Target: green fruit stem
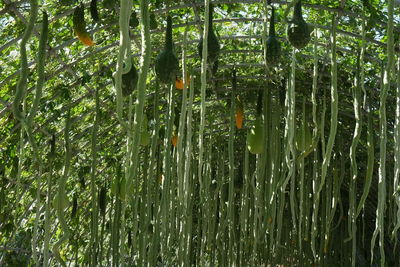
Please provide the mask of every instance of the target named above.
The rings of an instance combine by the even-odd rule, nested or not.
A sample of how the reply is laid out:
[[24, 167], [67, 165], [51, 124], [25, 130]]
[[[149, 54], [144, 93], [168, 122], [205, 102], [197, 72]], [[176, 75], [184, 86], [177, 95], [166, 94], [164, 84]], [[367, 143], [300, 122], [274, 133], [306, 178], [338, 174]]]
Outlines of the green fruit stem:
[[274, 36], [276, 35], [275, 28], [275, 12], [274, 7], [271, 7], [271, 14], [270, 21], [269, 36]]
[[168, 15], [167, 18], [167, 24], [165, 36], [165, 50], [173, 51], [173, 46], [172, 29], [172, 19], [170, 15]]

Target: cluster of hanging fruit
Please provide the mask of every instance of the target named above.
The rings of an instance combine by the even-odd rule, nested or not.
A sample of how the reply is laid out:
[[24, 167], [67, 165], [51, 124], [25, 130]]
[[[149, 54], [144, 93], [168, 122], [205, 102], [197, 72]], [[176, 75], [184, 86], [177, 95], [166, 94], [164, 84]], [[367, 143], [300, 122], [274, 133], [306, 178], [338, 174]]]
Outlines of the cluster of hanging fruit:
[[[155, 62], [155, 71], [158, 79], [163, 83], [168, 84], [175, 80], [175, 87], [180, 90], [184, 90], [184, 82], [187, 86], [189, 83], [189, 77], [179, 77], [179, 61], [175, 53], [172, 35], [172, 19], [169, 14], [167, 17], [167, 25], [165, 35], [165, 42], [163, 50], [158, 55]], [[207, 63], [210, 68], [212, 75], [216, 74], [218, 66], [218, 59], [220, 48], [219, 42], [213, 30], [213, 6], [209, 5], [209, 27], [207, 33]], [[177, 131], [178, 127], [175, 122], [171, 142], [174, 147], [176, 147], [178, 142], [178, 136]], [[203, 36], [201, 36], [198, 46], [199, 56], [202, 60]]]
[[[294, 47], [298, 49], [302, 49], [309, 43], [311, 39], [310, 35], [312, 31], [311, 27], [307, 24], [302, 15], [302, 5], [301, 0], [298, 0], [295, 5], [292, 19], [289, 22], [287, 30], [288, 39], [290, 44]], [[269, 0], [269, 5], [271, 8], [269, 35], [266, 41], [265, 58], [266, 62], [270, 65], [274, 65], [278, 63], [281, 55], [281, 45], [276, 35], [275, 28], [275, 11]]]
[[[178, 78], [179, 72], [179, 62], [177, 57], [174, 51], [174, 46], [172, 36], [172, 19], [169, 14], [167, 17], [167, 23], [164, 48], [157, 57], [155, 63], [155, 71], [158, 78], [161, 82], [165, 83], [169, 83], [174, 80], [177, 89], [183, 89], [183, 78]], [[218, 67], [218, 58], [220, 50], [220, 45], [216, 35], [215, 35], [213, 27], [213, 7], [210, 3], [209, 10], [209, 27], [207, 33], [207, 62], [212, 74], [215, 75], [217, 71]], [[198, 51], [200, 59], [202, 59], [203, 39], [202, 35], [198, 44]], [[187, 77], [185, 81], [188, 85], [188, 81]]]
[[[163, 50], [157, 56], [155, 62], [155, 72], [160, 82], [167, 84], [175, 81], [175, 87], [181, 91], [184, 87], [184, 79], [187, 86], [189, 83], [189, 77], [179, 78], [179, 60], [175, 53], [172, 35], [172, 18], [169, 14], [167, 17], [167, 25], [165, 33], [165, 42]], [[309, 26], [302, 17], [302, 11], [301, 0], [298, 0], [295, 5], [292, 19], [289, 22], [287, 30], [288, 39], [291, 45], [298, 49], [302, 49], [309, 43], [311, 30]], [[260, 92], [258, 98], [256, 119], [254, 125], [250, 127], [247, 136], [247, 145], [250, 152], [254, 154], [262, 153], [264, 146], [263, 136], [262, 109], [262, 92]], [[266, 40], [265, 59], [267, 64], [272, 65], [279, 63], [281, 55], [281, 44], [276, 35], [275, 26], [275, 10], [270, 1], [268, 1], [271, 11], [269, 30], [269, 34]], [[220, 45], [213, 27], [213, 7], [211, 3], [209, 6], [209, 27], [207, 33], [207, 65], [212, 75], [216, 74], [218, 67], [218, 58], [220, 51]], [[73, 25], [74, 31], [80, 41], [87, 46], [92, 46], [95, 44], [86, 29], [86, 24], [84, 18], [84, 6], [81, 4], [75, 8], [73, 16]], [[135, 89], [138, 77], [138, 73], [132, 62], [129, 72], [122, 75], [122, 88], [123, 96], [129, 96]], [[235, 122], [238, 129], [243, 128], [244, 112], [244, 106], [238, 94], [235, 99], [236, 108], [235, 115]], [[90, 13], [93, 20], [97, 22], [100, 21], [99, 15], [97, 9], [97, 0], [92, 0], [90, 6]], [[142, 145], [147, 145], [149, 141], [145, 122], [142, 129], [143, 132]], [[130, 19], [130, 26], [134, 27], [138, 26], [139, 22], [135, 12], [133, 12]], [[201, 61], [203, 54], [203, 37], [202, 35], [197, 46], [199, 56]], [[150, 20], [152, 29], [157, 28], [157, 24], [154, 14], [151, 14]], [[175, 147], [178, 139], [176, 132], [175, 132], [172, 143]]]
[[[298, 49], [302, 49], [312, 40], [310, 35], [312, 31], [309, 25], [305, 21], [302, 15], [302, 5], [301, 0], [298, 0], [294, 7], [293, 17], [289, 22], [287, 32], [289, 43], [294, 47]], [[254, 125], [251, 126], [247, 134], [247, 147], [252, 154], [259, 154], [263, 152], [264, 148], [264, 128], [262, 112], [262, 99], [263, 91], [260, 91], [258, 96], [257, 111], [256, 119]], [[281, 54], [281, 45], [276, 35], [275, 28], [275, 12], [274, 8], [271, 4], [271, 1], [268, 1], [268, 4], [271, 8], [269, 35], [266, 40], [265, 59], [267, 64], [272, 66], [279, 63]]]

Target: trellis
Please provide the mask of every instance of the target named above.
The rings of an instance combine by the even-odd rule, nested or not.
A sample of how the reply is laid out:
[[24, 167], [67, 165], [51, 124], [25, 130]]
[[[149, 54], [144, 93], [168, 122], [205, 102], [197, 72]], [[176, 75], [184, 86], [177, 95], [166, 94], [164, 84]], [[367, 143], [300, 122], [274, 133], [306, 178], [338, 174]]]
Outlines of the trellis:
[[[306, 51], [312, 55], [293, 50], [290, 60], [273, 70], [263, 62], [224, 64], [219, 65], [221, 74], [210, 79], [206, 73], [205, 54], [200, 67], [183, 67], [196, 61], [197, 54], [188, 54], [188, 46], [197, 43], [198, 39], [188, 39], [174, 43], [182, 53], [183, 78], [188, 71], [193, 75], [180, 100], [172, 84], [165, 95], [152, 72], [139, 79], [137, 95], [126, 100], [103, 96], [104, 100], [99, 99], [101, 88], [112, 87], [112, 80], [98, 84], [84, 83], [76, 70], [82, 62], [120, 45], [119, 40], [99, 47], [69, 63], [63, 61], [61, 52], [76, 42], [76, 38], [69, 39], [55, 47], [46, 46], [47, 57], [57, 60], [61, 67], [46, 75], [46, 84], [67, 71], [75, 80], [69, 88], [82, 87], [87, 91], [74, 100], [64, 101], [61, 109], [47, 120], [32, 124], [32, 134], [42, 146], [54, 136], [59, 147], [68, 143], [79, 144], [66, 162], [76, 163], [91, 159], [90, 203], [81, 217], [91, 215], [90, 238], [89, 245], [59, 243], [64, 256], [57, 255], [57, 249], [50, 253], [41, 246], [55, 245], [61, 234], [54, 235], [50, 245], [39, 231], [39, 225], [45, 222], [39, 217], [50, 204], [39, 198], [48, 188], [51, 167], [61, 179], [60, 170], [42, 155], [50, 149], [39, 147], [43, 160], [36, 172], [34, 163], [28, 161], [30, 149], [20, 122], [16, 121], [0, 140], [0, 147], [15, 145], [20, 150], [17, 177], [12, 177], [11, 155], [4, 155], [1, 160], [6, 165], [1, 175], [7, 183], [0, 193], [12, 192], [12, 184], [19, 200], [33, 189], [36, 193], [23, 213], [12, 223], [18, 225], [29, 218], [34, 218], [32, 249], [8, 246], [15, 243], [18, 226], [5, 238], [0, 236], [0, 263], [10, 251], [33, 256], [34, 263], [48, 265], [48, 257], [65, 266], [65, 262], [94, 266], [98, 264], [127, 265], [216, 265], [221, 266], [275, 264], [301, 265], [362, 264], [399, 264], [397, 242], [399, 238], [396, 223], [400, 223], [398, 190], [399, 182], [399, 95], [399, 78], [394, 67], [398, 51], [399, 18], [394, 16], [394, 0], [388, 0], [387, 20], [377, 21], [378, 26], [387, 30], [388, 42], [365, 36], [364, 8], [361, 13], [344, 9], [345, 1], [337, 8], [304, 3], [304, 9], [325, 11], [334, 14], [333, 27], [309, 22], [318, 31], [328, 31], [333, 40], [326, 44], [314, 36]], [[267, 145], [262, 154], [254, 157], [246, 150], [243, 131], [234, 128], [234, 94], [252, 95], [261, 88], [266, 88], [263, 104], [264, 127]], [[332, 81], [336, 79], [336, 50], [359, 60], [359, 66], [346, 66], [349, 76], [356, 78], [349, 92], [337, 92], [337, 86], [332, 85], [332, 96], [336, 102], [335, 92], [354, 100], [354, 115], [347, 110], [327, 107], [330, 93], [324, 88], [323, 101], [318, 101], [317, 92], [327, 84], [318, 80], [322, 76], [320, 68], [330, 63], [317, 53], [323, 46], [331, 50], [324, 55], [331, 55]], [[192, 9], [194, 20], [173, 25], [174, 29], [195, 27], [203, 35], [201, 24], [208, 28], [207, 11], [203, 22], [201, 9], [209, 6], [210, 0], [168, 3], [166, 7], [151, 11], [159, 15]], [[98, 190], [100, 186], [109, 186], [119, 180], [126, 181], [108, 192], [108, 223], [112, 225], [105, 237], [108, 258], [99, 256], [98, 209]], [[252, 0], [212, 1], [214, 5], [223, 4], [231, 5], [238, 4], [259, 5], [262, 18], [216, 18], [214, 24], [249, 22], [263, 24], [266, 30], [269, 8], [266, 1]], [[67, 120], [72, 125], [95, 114], [94, 125], [82, 129], [52, 130], [47, 124], [64, 127], [57, 120], [81, 105], [92, 109]], [[298, 93], [296, 75], [300, 60], [312, 60], [313, 67], [311, 101], [304, 92]], [[339, 135], [334, 131], [328, 134], [337, 119], [330, 120], [325, 115], [335, 116], [335, 110], [339, 113], [340, 134], [353, 131], [343, 120], [344, 115], [360, 127], [352, 139], [350, 155], [343, 146], [343, 139], [333, 146]], [[154, 109], [151, 147], [140, 147], [140, 130], [146, 97], [152, 101], [146, 108]], [[127, 144], [115, 151], [118, 155], [108, 165], [109, 155], [103, 155], [96, 161], [102, 148], [110, 149], [112, 140], [104, 137], [112, 131], [126, 136]], [[11, 12], [26, 25], [29, 18], [23, 15], [22, 6], [31, 7], [26, 1], [13, 2], [3, 0], [5, 6], [0, 12], [0, 17]], [[141, 19], [141, 35], [131, 31], [129, 37], [137, 48], [145, 43], [143, 37], [153, 37], [165, 29], [148, 30], [148, 19]], [[182, 101], [178, 145], [171, 150], [171, 141], [175, 101]], [[230, 75], [230, 69], [242, 69], [236, 80], [264, 79], [267, 84], [234, 89]], [[359, 19], [363, 24], [362, 34], [339, 29], [335, 23], [343, 17]], [[336, 46], [336, 36], [361, 40], [362, 46], [361, 54], [348, 48]], [[11, 112], [13, 99], [1, 97], [0, 117], [3, 124], [12, 123]], [[57, 218], [51, 218], [53, 231], [46, 227], [47, 233], [57, 232], [59, 219], [64, 225], [61, 233], [74, 224], [73, 218], [64, 222], [62, 218], [68, 209], [58, 208]], [[313, 124], [312, 151], [299, 151], [295, 144], [305, 141], [304, 133], [308, 124]], [[220, 57], [238, 54], [261, 55], [265, 50], [251, 48], [222, 50]], [[245, 39], [260, 40], [266, 36], [261, 34], [219, 36], [220, 42]], [[280, 75], [290, 81], [280, 87], [287, 90], [284, 105], [280, 104], [278, 90], [271, 88], [280, 82], [274, 77]], [[365, 237], [374, 240], [379, 232], [379, 251], [360, 251]], [[372, 182], [372, 191], [361, 197], [359, 181], [367, 171]], [[377, 82], [365, 85], [365, 61], [383, 71], [370, 77]], [[16, 69], [0, 82], [0, 89], [11, 85], [21, 74], [21, 69]], [[396, 114], [389, 112], [389, 123], [385, 115], [387, 96], [396, 99]], [[61, 14], [51, 14], [49, 25], [73, 14], [72, 6]], [[90, 34], [102, 33], [114, 26], [125, 27], [121, 21], [94, 28]], [[228, 115], [214, 124], [210, 115], [212, 109], [225, 111]], [[366, 45], [388, 50], [384, 56], [365, 53]], [[21, 35], [0, 45], [2, 54], [20, 41]], [[208, 82], [223, 82], [222, 86], [213, 88], [218, 97], [208, 95]], [[387, 185], [379, 183], [378, 199], [373, 199], [378, 179], [372, 168], [379, 169], [379, 181], [390, 181]], [[142, 18], [148, 17], [149, 0], [140, 0]], [[102, 69], [93, 72], [92, 76], [101, 75], [110, 69], [115, 69], [115, 63], [107, 63]], [[251, 123], [253, 119], [252, 101], [248, 102], [246, 125]], [[160, 122], [167, 124], [162, 144], [158, 144]], [[163, 170], [165, 177], [160, 186], [149, 178], [158, 176]], [[116, 120], [102, 130], [101, 124], [107, 115]], [[367, 220], [370, 212], [376, 210], [377, 227]], [[270, 1], [277, 7], [293, 6], [294, 2]], [[313, 108], [311, 123], [307, 123], [306, 103]], [[308, 167], [313, 163], [321, 165], [324, 181], [318, 186], [321, 169]], [[91, 155], [84, 157], [78, 152], [90, 144]], [[343, 220], [343, 205], [348, 205], [347, 227]], [[379, 150], [373, 148], [373, 136], [380, 138]], [[394, 137], [386, 154], [387, 133]], [[373, 133], [373, 126], [380, 122], [381, 134]], [[96, 98], [96, 109], [83, 103]], [[134, 56], [146, 58], [144, 71], [150, 59], [137, 51]], [[245, 74], [248, 67], [266, 71]], [[65, 176], [71, 188], [73, 176], [66, 171]], [[39, 38], [40, 24], [33, 29], [33, 36]], [[127, 198], [117, 189], [125, 187], [130, 194]], [[356, 229], [365, 224], [361, 240]], [[62, 155], [53, 151], [52, 156], [56, 163]], [[31, 59], [27, 67], [36, 68], [36, 59]], [[349, 156], [351, 168], [340, 159]], [[115, 7], [122, 19], [129, 15]], [[123, 59], [122, 53], [118, 63], [121, 76]], [[92, 141], [81, 141], [91, 131]], [[129, 1], [121, 0], [122, 10], [129, 5]], [[157, 204], [161, 210], [155, 216], [153, 208]], [[51, 97], [46, 104], [60, 97], [59, 93]], [[358, 205], [360, 198], [366, 200], [365, 207]], [[386, 174], [385, 161], [393, 170]], [[329, 152], [332, 148], [332, 156], [325, 154], [325, 143]], [[115, 101], [126, 106], [115, 109]], [[120, 146], [125, 137], [113, 141]], [[340, 190], [351, 193], [348, 200]], [[11, 140], [20, 131], [19, 141]], [[372, 154], [380, 152], [379, 162]], [[25, 177], [26, 183], [21, 185], [22, 172]], [[7, 223], [0, 221], [1, 232]], [[33, 86], [27, 90], [28, 95], [35, 90]], [[76, 130], [75, 136], [71, 139], [67, 136]], [[286, 67], [290, 75], [281, 74]], [[303, 190], [317, 199], [313, 201]], [[34, 180], [39, 176], [41, 187]], [[106, 112], [100, 109], [104, 106], [110, 109]], [[118, 174], [113, 169], [125, 169]], [[242, 175], [242, 185], [236, 180]], [[281, 23], [286, 23], [286, 12]], [[312, 177], [314, 185], [306, 180]], [[0, 207], [6, 219], [8, 214]], [[218, 143], [220, 137], [228, 139]], [[318, 117], [317, 109], [324, 115]], [[211, 131], [206, 126], [218, 128]], [[67, 235], [65, 241], [73, 242]], [[30, 211], [33, 204], [37, 211]], [[5, 95], [13, 95], [10, 89]], [[386, 198], [389, 209], [385, 210]], [[343, 108], [347, 103], [337, 104]], [[297, 142], [296, 135], [303, 139]], [[47, 197], [53, 198], [50, 190]], [[294, 229], [289, 228], [294, 221]]]

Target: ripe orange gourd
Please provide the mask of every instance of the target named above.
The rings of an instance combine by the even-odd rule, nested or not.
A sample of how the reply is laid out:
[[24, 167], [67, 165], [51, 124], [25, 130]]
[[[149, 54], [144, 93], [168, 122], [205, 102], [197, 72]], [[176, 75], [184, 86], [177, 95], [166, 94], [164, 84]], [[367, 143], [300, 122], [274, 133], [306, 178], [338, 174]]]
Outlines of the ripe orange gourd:
[[[175, 87], [179, 90], [183, 90], [184, 89], [183, 80], [182, 78], [176, 77], [175, 83]], [[190, 83], [190, 81], [187, 77], [186, 80], [186, 86], [187, 88]]]
[[84, 8], [83, 3], [75, 8], [73, 16], [73, 27], [74, 31], [78, 38], [83, 44], [87, 46], [91, 46], [95, 45], [89, 34], [86, 30], [86, 24], [84, 20]]
[[178, 138], [177, 134], [174, 133], [171, 140], [172, 145], [175, 147], [177, 146]]
[[235, 118], [236, 126], [238, 129], [242, 129], [243, 125], [244, 117], [244, 110], [243, 105], [238, 95], [236, 98], [236, 109]]

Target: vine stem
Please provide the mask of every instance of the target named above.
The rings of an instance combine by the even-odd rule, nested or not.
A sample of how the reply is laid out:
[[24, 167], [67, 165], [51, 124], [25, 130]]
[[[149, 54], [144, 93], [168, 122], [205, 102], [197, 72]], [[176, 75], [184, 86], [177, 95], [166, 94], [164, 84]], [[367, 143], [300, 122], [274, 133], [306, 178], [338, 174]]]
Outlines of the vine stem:
[[205, 121], [206, 107], [206, 101], [207, 69], [208, 47], [208, 36], [210, 9], [210, 0], [205, 0], [205, 13], [204, 24], [202, 49], [201, 70], [201, 92], [200, 115], [199, 140], [199, 152], [198, 171], [198, 175], [200, 186], [201, 193], [204, 187], [202, 179], [203, 158], [204, 150], [204, 144], [203, 146], [204, 138]]

